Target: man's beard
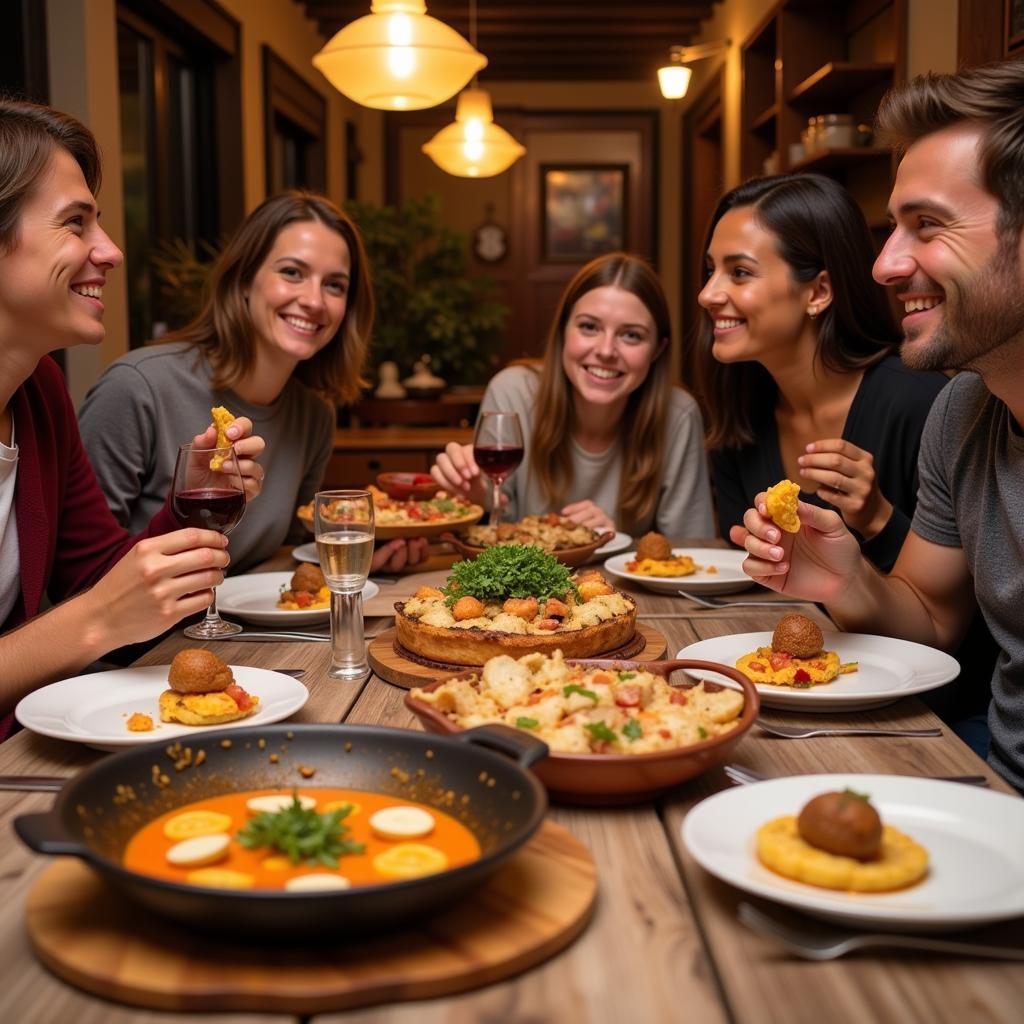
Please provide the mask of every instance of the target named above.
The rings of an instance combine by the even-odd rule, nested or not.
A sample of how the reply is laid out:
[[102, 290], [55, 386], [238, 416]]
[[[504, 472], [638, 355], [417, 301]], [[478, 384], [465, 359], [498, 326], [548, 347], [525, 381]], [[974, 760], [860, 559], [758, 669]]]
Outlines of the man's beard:
[[974, 368], [980, 359], [1017, 338], [1024, 337], [1024, 281], [1020, 280], [1020, 261], [1008, 257], [1004, 251], [999, 251], [986, 266], [967, 282], [951, 281], [945, 290], [942, 319], [929, 341], [912, 348], [913, 334], [907, 334], [900, 356], [907, 366], [916, 370], [960, 370]]

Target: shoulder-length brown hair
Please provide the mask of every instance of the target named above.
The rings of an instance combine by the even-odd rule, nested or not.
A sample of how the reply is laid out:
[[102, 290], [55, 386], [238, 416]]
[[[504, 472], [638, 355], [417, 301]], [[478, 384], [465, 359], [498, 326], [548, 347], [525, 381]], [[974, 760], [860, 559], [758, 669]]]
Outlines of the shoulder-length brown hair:
[[[775, 237], [777, 249], [797, 283], [811, 282], [821, 271], [827, 271], [832, 287], [832, 301], [817, 319], [818, 342], [815, 359], [831, 372], [858, 372], [876, 364], [895, 351], [901, 339], [884, 289], [870, 276], [876, 250], [862, 212], [844, 187], [823, 175], [797, 174], [754, 178], [726, 193], [719, 201], [706, 232], [704, 250], [708, 252], [716, 225], [729, 210], [750, 206], [758, 223]], [[703, 316], [698, 329], [696, 393], [706, 425], [706, 442], [710, 449], [740, 447], [756, 440], [753, 424], [774, 410], [779, 389], [765, 367], [755, 362], [721, 363], [712, 355], [713, 329], [710, 317]]]
[[671, 323], [666, 296], [655, 272], [643, 259], [619, 251], [596, 258], [578, 271], [562, 294], [547, 337], [534, 416], [532, 459], [543, 493], [554, 506], [561, 506], [573, 480], [570, 440], [576, 427], [572, 388], [561, 364], [565, 330], [575, 304], [589, 291], [609, 285], [632, 293], [644, 304], [654, 320], [658, 350], [644, 381], [629, 397], [618, 433], [629, 440], [623, 447], [623, 468], [619, 489], [617, 518], [627, 530], [654, 509], [660, 487], [665, 449], [670, 391], [669, 370]]
[[159, 342], [186, 342], [202, 350], [213, 371], [211, 382], [216, 389], [230, 387], [251, 372], [256, 362], [256, 338], [245, 295], [279, 234], [288, 224], [314, 220], [337, 232], [347, 243], [351, 265], [346, 312], [333, 339], [312, 357], [297, 364], [293, 375], [306, 385], [336, 402], [352, 402], [360, 393], [362, 369], [372, 329], [374, 306], [367, 259], [360, 235], [352, 220], [327, 198], [312, 192], [293, 190], [265, 199], [240, 225], [216, 261], [211, 276], [209, 295], [198, 317], [182, 329], [165, 334]]
[[78, 163], [90, 192], [94, 195], [98, 192], [100, 183], [100, 159], [95, 139], [91, 131], [75, 118], [46, 106], [0, 96], [0, 252], [10, 252], [17, 244], [20, 218], [23, 207], [42, 177], [55, 150], [62, 148]]

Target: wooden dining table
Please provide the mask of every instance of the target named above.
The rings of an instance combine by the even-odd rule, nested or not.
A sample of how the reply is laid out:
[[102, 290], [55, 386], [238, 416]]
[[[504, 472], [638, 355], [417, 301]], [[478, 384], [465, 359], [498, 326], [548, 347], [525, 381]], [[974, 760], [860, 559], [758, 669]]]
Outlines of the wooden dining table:
[[[598, 868], [599, 892], [593, 919], [576, 941], [546, 962], [513, 978], [461, 994], [299, 1018], [288, 1014], [194, 1013], [188, 1019], [223, 1023], [289, 1021], [454, 1024], [461, 1021], [750, 1023], [928, 1022], [1020, 1021], [1024, 1012], [1024, 965], [949, 955], [927, 957], [911, 953], [867, 952], [826, 963], [795, 958], [736, 920], [741, 893], [710, 876], [691, 857], [681, 841], [682, 822], [693, 805], [730, 785], [719, 766], [652, 802], [611, 809], [552, 805], [549, 815], [588, 847]], [[871, 737], [774, 738], [754, 727], [735, 749], [733, 761], [772, 777], [827, 772], [928, 776], [982, 774], [995, 792], [1014, 792], [917, 698], [909, 697], [877, 710], [812, 715], [763, 709], [763, 721], [790, 724], [882, 725], [902, 728], [943, 727], [937, 738]], [[23, 923], [26, 894], [49, 861], [24, 847], [10, 831], [13, 817], [50, 807], [53, 794], [0, 792], [3, 841], [0, 846], [0, 1020], [11, 1022], [73, 1021], [77, 1024], [139, 1024], [172, 1019], [164, 1013], [121, 1005], [84, 993], [51, 975], [33, 956]], [[310, 699], [292, 720], [421, 728], [402, 702], [406, 691], [374, 676], [357, 683], [328, 679], [329, 644], [299, 642], [219, 642], [209, 646], [232, 665], [304, 669]], [[626, 587], [636, 598], [642, 620], [665, 635], [669, 657], [694, 640], [774, 628], [782, 613], [773, 595], [757, 588], [727, 599], [758, 601], [757, 607], [702, 609], [683, 598]], [[24, 730], [0, 746], [0, 773], [70, 776], [105, 755], [87, 746], [47, 738]], [[191, 645], [178, 629], [142, 657], [137, 664], [167, 664], [178, 650]], [[381, 588], [384, 599], [410, 593], [417, 580], [413, 575]], [[1024, 931], [1016, 922], [999, 926], [999, 940], [1024, 946]], [[366, 634], [372, 635], [389, 625], [386, 617], [366, 617]], [[828, 627], [826, 615], [811, 604], [801, 611]], [[284, 551], [266, 570], [294, 565]]]

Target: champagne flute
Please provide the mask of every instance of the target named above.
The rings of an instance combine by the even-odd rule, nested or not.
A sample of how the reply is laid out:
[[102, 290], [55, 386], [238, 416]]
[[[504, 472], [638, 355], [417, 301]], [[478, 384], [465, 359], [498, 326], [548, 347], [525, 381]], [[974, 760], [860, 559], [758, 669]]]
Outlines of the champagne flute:
[[494, 542], [498, 542], [498, 529], [501, 508], [500, 489], [502, 484], [521, 463], [524, 453], [524, 442], [519, 418], [516, 413], [500, 412], [483, 412], [478, 419], [473, 444], [473, 453], [476, 463], [492, 482], [492, 501], [490, 524], [494, 531]]
[[[241, 519], [246, 503], [244, 488], [233, 447], [202, 449], [187, 444], [180, 446], [175, 468], [172, 492], [172, 509], [181, 526], [213, 530], [226, 536]], [[183, 635], [193, 639], [214, 639], [241, 632], [241, 626], [221, 619], [216, 608], [216, 588], [213, 588], [213, 597], [203, 621], [186, 627]]]
[[372, 559], [374, 532], [374, 506], [371, 493], [363, 490], [334, 490], [318, 492], [315, 497], [315, 536], [320, 565], [331, 594], [331, 625], [332, 659], [328, 674], [331, 678], [355, 680], [364, 678], [369, 672], [363, 635], [362, 591], [366, 583]]

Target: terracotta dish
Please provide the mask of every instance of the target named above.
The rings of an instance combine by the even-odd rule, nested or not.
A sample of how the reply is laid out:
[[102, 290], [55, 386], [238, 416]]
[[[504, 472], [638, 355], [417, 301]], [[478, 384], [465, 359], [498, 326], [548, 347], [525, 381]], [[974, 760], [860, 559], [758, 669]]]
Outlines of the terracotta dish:
[[377, 486], [392, 498], [403, 501], [408, 499], [425, 500], [433, 497], [441, 488], [428, 474], [411, 472], [386, 472], [378, 475], [376, 479]]
[[[692, 660], [669, 660], [642, 663], [610, 660], [572, 660], [572, 664], [612, 669], [616, 671], [643, 670], [663, 677], [671, 682], [672, 673], [682, 670], [690, 672], [710, 672], [727, 677], [741, 686], [744, 694], [744, 706], [735, 729], [726, 734], [708, 739], [691, 746], [645, 754], [580, 754], [552, 753], [534, 765], [532, 770], [548, 789], [552, 798], [569, 803], [593, 805], [616, 805], [640, 802], [693, 777], [726, 760], [758, 716], [760, 704], [756, 688], [744, 675], [734, 668], [717, 663]], [[405, 704], [417, 716], [428, 731], [443, 734], [453, 734], [463, 731], [441, 712], [407, 694]], [[441, 686], [445, 679], [439, 679], [422, 688], [431, 691]], [[465, 672], [445, 678], [465, 678], [479, 673]], [[705, 688], [720, 689], [719, 685], [705, 679]], [[671, 685], [692, 686], [695, 680]]]
[[[590, 561], [597, 549], [613, 540], [615, 536], [615, 531], [606, 531], [589, 544], [576, 547], [553, 550], [549, 553], [564, 565], [571, 567], [579, 567]], [[441, 533], [441, 538], [449, 543], [465, 558], [471, 559], [482, 553], [487, 548], [470, 545], [451, 533]]]

